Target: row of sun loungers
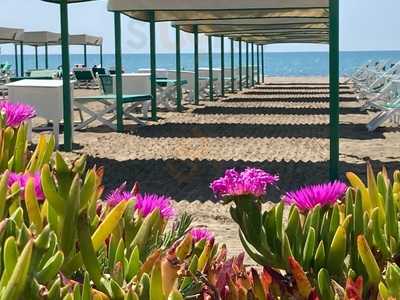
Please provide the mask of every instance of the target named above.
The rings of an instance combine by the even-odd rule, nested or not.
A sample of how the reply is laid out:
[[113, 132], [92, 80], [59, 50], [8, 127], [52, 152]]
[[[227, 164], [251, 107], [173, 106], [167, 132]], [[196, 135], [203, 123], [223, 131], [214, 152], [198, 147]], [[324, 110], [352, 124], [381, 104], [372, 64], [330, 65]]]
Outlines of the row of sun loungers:
[[398, 125], [399, 125], [400, 105], [400, 62], [392, 62], [387, 60], [385, 61], [372, 61], [359, 68], [356, 72], [353, 73], [346, 82], [352, 82], [355, 89], [358, 94], [359, 100], [362, 101], [362, 110], [373, 110], [378, 112], [374, 118], [367, 124], [367, 128], [369, 131], [373, 131], [384, 124], [385, 122], [390, 121]]

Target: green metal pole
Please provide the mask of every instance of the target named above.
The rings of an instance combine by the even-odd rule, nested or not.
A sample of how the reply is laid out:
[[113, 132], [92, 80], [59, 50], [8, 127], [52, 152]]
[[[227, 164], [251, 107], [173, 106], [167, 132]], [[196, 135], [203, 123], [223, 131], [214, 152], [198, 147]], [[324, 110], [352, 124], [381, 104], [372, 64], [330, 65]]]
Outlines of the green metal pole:
[[20, 42], [20, 50], [21, 66], [21, 77], [25, 76], [24, 75], [24, 47], [23, 42]]
[[213, 60], [212, 41], [212, 36], [208, 36], [208, 43], [209, 61], [209, 85], [210, 101], [213, 101], [214, 99], [214, 89], [213, 70]]
[[234, 93], [235, 88], [235, 84], [234, 67], [234, 41], [235, 40], [231, 39], [231, 92]]
[[181, 112], [182, 110], [182, 103], [181, 105], [182, 97], [181, 76], [181, 60], [180, 39], [180, 26], [176, 24], [175, 28], [176, 32], [176, 81], [177, 79], [176, 88], [176, 99], [177, 111]]
[[249, 44], [250, 43], [246, 42], [246, 88], [249, 88]]
[[152, 119], [153, 121], [157, 121], [157, 94], [156, 71], [156, 45], [155, 22], [155, 15], [154, 11], [150, 11], [149, 13], [150, 31], [150, 57], [151, 79], [151, 93], [152, 97], [151, 110]]
[[254, 70], [254, 45], [255, 44], [251, 43], [251, 86], [254, 86], [255, 85]]
[[114, 17], [115, 51], [115, 58], [116, 92], [116, 98], [117, 108], [116, 106], [117, 114], [117, 132], [124, 132], [123, 115], [123, 97], [122, 74], [122, 57], [121, 34], [121, 16], [120, 12], [114, 12]]
[[14, 44], [15, 60], [15, 73], [16, 77], [19, 77], [19, 73], [18, 58], [18, 48], [17, 44]]
[[100, 45], [100, 64], [102, 68], [103, 66], [103, 47], [104, 46]]
[[265, 69], [264, 62], [264, 45], [261, 45], [261, 57], [262, 73], [262, 83], [266, 82], [265, 81], [265, 71], [264, 67]]
[[221, 39], [221, 96], [224, 97], [225, 95], [225, 73], [224, 66], [225, 68], [224, 61], [224, 37], [222, 34]]
[[193, 25], [194, 43], [194, 95], [195, 105], [199, 105], [199, 60], [198, 41], [198, 25]]
[[38, 46], [35, 46], [35, 65], [37, 71], [39, 69], [38, 56]]
[[329, 169], [330, 179], [334, 180], [338, 178], [339, 160], [339, 0], [330, 0], [329, 20], [330, 19], [329, 33], [330, 45], [329, 43], [330, 66], [330, 139], [330, 156]]
[[48, 45], [46, 42], [45, 47], [45, 67], [47, 70], [49, 66], [48, 55]]
[[61, 35], [62, 57], [63, 99], [63, 106], [64, 128], [64, 150], [68, 152], [72, 151], [72, 112], [71, 101], [70, 78], [69, 76], [70, 72], [69, 41], [68, 24], [68, 0], [60, 0], [61, 29]]
[[87, 45], [84, 45], [84, 66], [87, 67]]
[[240, 37], [239, 40], [239, 90], [241, 91], [243, 90], [242, 81], [243, 74], [242, 73], [242, 42]]
[[257, 84], [260, 84], [260, 62], [259, 49], [259, 45], [256, 45], [257, 53], [256, 51], [257, 55], [257, 70], [256, 68], [257, 74]]

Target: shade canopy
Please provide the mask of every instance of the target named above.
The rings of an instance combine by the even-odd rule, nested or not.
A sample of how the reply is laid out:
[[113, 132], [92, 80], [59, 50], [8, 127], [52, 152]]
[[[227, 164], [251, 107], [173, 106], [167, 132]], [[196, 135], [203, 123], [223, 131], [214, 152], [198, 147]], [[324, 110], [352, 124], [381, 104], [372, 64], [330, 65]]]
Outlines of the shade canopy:
[[25, 45], [38, 46], [45, 46], [46, 44], [51, 45], [56, 45], [60, 44], [60, 40], [61, 36], [59, 33], [57, 33], [46, 31], [33, 31], [31, 32], [24, 32], [23, 36], [23, 40], [22, 40]]
[[[278, 36], [255, 35], [251, 36], [244, 36], [240, 37], [241, 41], [246, 42], [253, 43], [261, 45], [275, 44], [288, 43], [329, 43], [329, 36], [322, 34], [311, 34], [307, 35], [301, 34], [296, 35], [292, 35]], [[238, 40], [239, 38], [232, 38]]]
[[[67, 0], [68, 5], [69, 4], [82, 2], [97, 1], [95, 0]], [[58, 4], [62, 1], [58, 0], [43, 0], [41, 1], [53, 3], [58, 3]]]
[[259, 18], [257, 19], [224, 20], [215, 20], [183, 21], [173, 22], [172, 26], [179, 25], [181, 30], [186, 32], [193, 33], [194, 27], [195, 24], [199, 33], [229, 32], [257, 29], [272, 29], [295, 28], [328, 28], [328, 18]]
[[21, 41], [23, 37], [24, 30], [22, 29], [10, 28], [4, 27], [0, 27], [0, 43], [2, 44], [9, 43], [13, 43]]
[[144, 21], [150, 21], [150, 16], [149, 12], [154, 12], [154, 21], [173, 21], [206, 20], [250, 18], [296, 17], [327, 18], [328, 16], [329, 0], [261, 0], [217, 0], [184, 0], [108, 0], [108, 9], [111, 11], [117, 11], [122, 12], [130, 17]]
[[103, 38], [101, 37], [94, 36], [83, 34], [79, 34], [75, 35], [70, 35], [69, 44], [72, 45], [82, 45], [97, 46], [101, 46], [103, 43]]

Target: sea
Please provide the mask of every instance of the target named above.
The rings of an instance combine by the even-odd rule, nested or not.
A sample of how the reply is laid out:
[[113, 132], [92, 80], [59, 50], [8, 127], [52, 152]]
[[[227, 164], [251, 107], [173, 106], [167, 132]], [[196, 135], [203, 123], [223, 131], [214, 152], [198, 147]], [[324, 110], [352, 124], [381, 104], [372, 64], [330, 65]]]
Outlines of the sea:
[[[269, 76], [327, 76], [329, 73], [329, 56], [328, 52], [265, 52], [265, 74]], [[400, 51], [350, 51], [340, 53], [340, 71], [341, 75], [351, 74], [355, 70], [361, 65], [371, 60], [389, 60], [395, 62], [400, 60]], [[149, 68], [150, 58], [148, 54], [123, 54], [123, 67], [126, 72], [134, 72], [140, 68]], [[176, 65], [175, 54], [156, 54], [157, 68], [175, 69]], [[187, 70], [193, 70], [194, 61], [192, 53], [182, 53], [181, 60], [182, 69]], [[35, 55], [24, 55], [24, 70], [35, 69]], [[49, 56], [49, 68], [58, 68], [61, 64], [61, 55], [53, 54]], [[114, 66], [114, 54], [103, 54], [103, 64], [107, 69]], [[82, 54], [71, 54], [70, 58], [71, 66], [78, 64], [83, 64], [84, 59]], [[100, 58], [98, 54], [87, 54], [88, 66], [93, 66], [100, 63]], [[208, 53], [201, 53], [199, 56], [199, 67], [208, 67]], [[8, 62], [14, 66], [14, 55], [1, 54], [0, 57], [0, 63]], [[220, 67], [221, 56], [218, 52], [213, 55], [213, 63], [214, 67]], [[230, 67], [231, 59], [230, 53], [226, 53], [224, 57], [226, 69]], [[44, 55], [39, 55], [39, 68], [44, 68]], [[238, 54], [234, 56], [235, 66], [238, 66]], [[243, 53], [243, 63], [245, 63], [245, 54]]]

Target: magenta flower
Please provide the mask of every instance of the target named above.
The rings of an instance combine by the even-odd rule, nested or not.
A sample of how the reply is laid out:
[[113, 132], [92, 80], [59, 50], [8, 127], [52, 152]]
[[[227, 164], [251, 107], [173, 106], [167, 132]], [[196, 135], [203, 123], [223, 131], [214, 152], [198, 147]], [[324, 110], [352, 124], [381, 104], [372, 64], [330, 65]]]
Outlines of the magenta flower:
[[107, 204], [111, 207], [113, 207], [117, 206], [120, 202], [129, 200], [133, 197], [132, 193], [128, 192], [126, 189], [126, 185], [124, 184], [123, 183], [120, 187], [114, 190], [110, 193], [108, 195], [106, 198], [106, 200]]
[[258, 198], [264, 196], [269, 185], [273, 185], [277, 183], [280, 176], [272, 175], [260, 169], [254, 168], [247, 168], [240, 173], [234, 169], [227, 169], [224, 176], [212, 182], [210, 186], [214, 194], [218, 197], [228, 197], [237, 196], [252, 195]]
[[283, 198], [285, 203], [290, 205], [295, 204], [302, 212], [306, 212], [311, 209], [318, 205], [322, 207], [335, 204], [339, 200], [343, 197], [347, 189], [346, 184], [340, 181], [335, 181], [322, 184], [306, 186], [299, 189], [299, 190], [292, 192], [288, 192]]
[[175, 212], [172, 206], [171, 198], [164, 196], [153, 194], [136, 194], [136, 201], [135, 210], [143, 217], [145, 217], [153, 212], [157, 207], [160, 211], [161, 217], [166, 220], [173, 218], [175, 214]]
[[16, 182], [17, 182], [21, 190], [21, 197], [24, 198], [24, 191], [29, 178], [33, 178], [35, 193], [37, 200], [42, 201], [45, 199], [45, 196], [42, 189], [41, 182], [40, 173], [38, 172], [34, 173], [33, 175], [28, 173], [22, 174], [24, 173], [17, 173], [11, 172], [9, 175], [8, 179], [8, 183], [7, 183], [9, 188]]
[[28, 104], [20, 103], [13, 103], [6, 101], [0, 101], [0, 112], [4, 115], [5, 121], [6, 126], [12, 127], [16, 127], [20, 126], [23, 122], [32, 118], [36, 116], [36, 112], [34, 108]]
[[194, 228], [190, 230], [190, 235], [191, 233], [192, 238], [195, 243], [199, 241], [204, 240], [208, 241], [214, 238], [214, 234], [208, 230], [204, 228]]

